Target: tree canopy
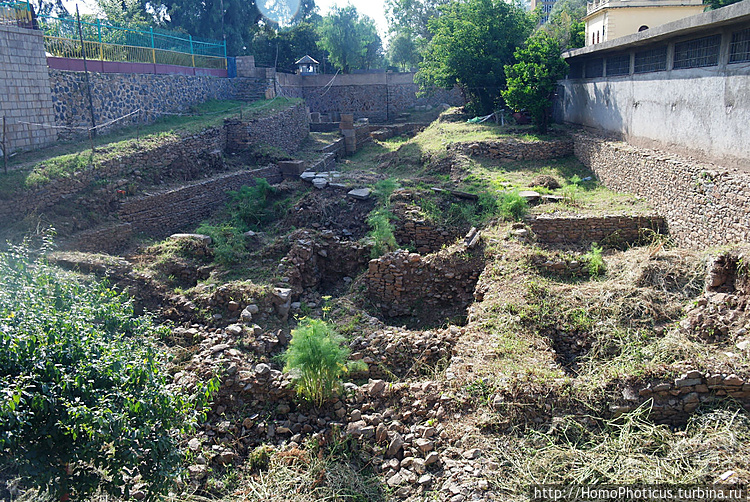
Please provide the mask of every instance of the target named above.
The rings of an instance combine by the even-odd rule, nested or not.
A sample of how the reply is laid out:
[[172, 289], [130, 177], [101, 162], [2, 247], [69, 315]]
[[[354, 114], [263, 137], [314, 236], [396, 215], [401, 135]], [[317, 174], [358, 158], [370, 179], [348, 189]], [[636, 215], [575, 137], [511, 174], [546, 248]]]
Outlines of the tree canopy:
[[323, 17], [318, 27], [318, 32], [320, 39], [318, 46], [329, 54], [329, 60], [340, 70], [345, 74], [355, 69], [367, 69], [381, 67], [383, 62], [382, 51], [382, 44], [373, 20], [358, 13], [355, 7], [350, 5], [343, 8], [334, 7], [328, 16]]
[[517, 49], [514, 54], [515, 64], [506, 66], [505, 71], [507, 78], [507, 89], [502, 94], [507, 104], [516, 111], [527, 110], [531, 115], [533, 121], [539, 132], [543, 133], [547, 131], [551, 117], [550, 108], [557, 81], [563, 77], [567, 70], [567, 64], [560, 56], [560, 47], [558, 41], [544, 31], [539, 31], [527, 40], [525, 46]]
[[476, 113], [489, 113], [496, 105], [501, 91], [505, 86], [504, 66], [512, 62], [514, 50], [523, 42], [532, 30], [533, 20], [520, 5], [507, 3], [501, 0], [468, 0], [464, 2], [453, 2], [440, 7], [440, 15], [429, 20], [429, 28], [432, 38], [427, 47], [417, 78], [423, 88], [433, 85], [448, 88], [458, 84], [469, 102], [469, 109]]

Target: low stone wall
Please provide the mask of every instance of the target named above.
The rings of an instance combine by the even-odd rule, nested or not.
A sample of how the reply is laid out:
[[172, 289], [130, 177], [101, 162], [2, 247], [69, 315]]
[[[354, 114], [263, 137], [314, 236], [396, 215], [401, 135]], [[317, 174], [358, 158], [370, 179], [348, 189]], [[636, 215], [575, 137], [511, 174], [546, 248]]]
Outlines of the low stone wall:
[[605, 245], [612, 246], [639, 243], [645, 238], [644, 229], [650, 230], [657, 233], [663, 233], [667, 230], [663, 218], [655, 215], [645, 216], [597, 216], [559, 217], [540, 215], [527, 217], [525, 221], [530, 227], [536, 236], [537, 241], [544, 244], [587, 244], [593, 242]]
[[[154, 145], [141, 146], [133, 144], [131, 149], [119, 156], [100, 161], [94, 156], [94, 165], [69, 177], [56, 179], [36, 189], [19, 192], [11, 199], [0, 201], [0, 220], [20, 218], [33, 213], [42, 211], [61, 201], [72, 199], [78, 194], [90, 189], [94, 183], [99, 184], [113, 179], [124, 178], [127, 183], [152, 185], [170, 181], [186, 181], [223, 168], [222, 152], [225, 142], [225, 135], [222, 128], [211, 128], [189, 136], [161, 139]], [[99, 211], [105, 210], [104, 204], [108, 204], [117, 197], [114, 189], [109, 197], [99, 195], [89, 203], [81, 201], [89, 209]]]
[[309, 115], [304, 104], [300, 103], [273, 116], [255, 120], [226, 119], [224, 125], [227, 135], [226, 152], [231, 153], [238, 153], [255, 146], [273, 147], [278, 148], [288, 153], [292, 153], [298, 150], [300, 145], [309, 134]]
[[[746, 408], [750, 409], [750, 381], [741, 378], [734, 374], [720, 373], [711, 373], [694, 370], [688, 372], [671, 382], [655, 382], [639, 389], [632, 399], [642, 401], [653, 399], [650, 418], [658, 423], [672, 423], [678, 425], [685, 422], [691, 413], [696, 410], [698, 406], [710, 404], [720, 399], [732, 398], [738, 401]], [[625, 407], [620, 411], [625, 411], [631, 407]]]
[[479, 249], [455, 253], [455, 249], [425, 256], [403, 250], [399, 250], [370, 261], [365, 279], [367, 290], [366, 295], [386, 316], [393, 317], [405, 315], [426, 316], [435, 315], [438, 311], [445, 317], [465, 314], [465, 308], [474, 300], [473, 291], [483, 266], [482, 253]]
[[162, 238], [204, 220], [228, 201], [227, 191], [237, 190], [243, 186], [254, 186], [256, 178], [265, 178], [271, 183], [278, 183], [282, 180], [281, 172], [277, 166], [273, 165], [264, 168], [221, 175], [217, 177], [157, 194], [132, 198], [124, 200], [117, 215], [122, 223], [81, 233], [65, 245], [66, 248], [92, 252], [116, 252], [125, 247], [131, 237], [142, 232], [154, 238]]
[[414, 218], [415, 211], [409, 205], [402, 202], [395, 202], [392, 207], [392, 212], [396, 217], [394, 235], [398, 244], [402, 246], [414, 246], [418, 253], [425, 254], [439, 250], [445, 245], [453, 244], [458, 237], [465, 235], [466, 229], [450, 228], [439, 226], [435, 226], [420, 218]]
[[465, 155], [489, 158], [524, 160], [547, 160], [569, 156], [574, 154], [573, 138], [568, 137], [558, 139], [542, 141], [525, 141], [513, 138], [498, 140], [469, 142], [465, 143], [452, 143], [447, 146], [448, 150], [465, 154]]
[[[162, 115], [186, 112], [190, 106], [212, 99], [233, 99], [235, 95], [235, 83], [227, 78], [204, 76], [172, 75], [125, 73], [100, 73], [90, 72], [89, 77], [96, 125], [103, 124], [139, 110], [138, 114], [114, 124], [112, 129], [142, 123], [149, 123]], [[65, 71], [50, 69], [49, 76], [56, 123], [59, 126], [82, 127], [91, 127], [91, 122], [85, 76], [84, 72]]]
[[653, 150], [634, 147], [623, 142], [611, 140], [583, 132], [573, 133], [575, 145], [575, 155], [596, 174], [603, 184], [612, 189], [629, 192], [646, 199], [657, 212], [664, 217], [669, 227], [669, 232], [678, 244], [689, 247], [700, 248], [750, 241], [750, 172], [689, 161], [677, 156]]

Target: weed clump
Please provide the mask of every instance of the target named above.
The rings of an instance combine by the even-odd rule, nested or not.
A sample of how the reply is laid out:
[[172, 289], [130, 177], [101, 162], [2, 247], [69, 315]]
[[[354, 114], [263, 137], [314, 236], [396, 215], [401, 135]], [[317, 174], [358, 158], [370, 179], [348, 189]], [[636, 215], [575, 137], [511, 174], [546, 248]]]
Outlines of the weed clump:
[[528, 202], [516, 191], [502, 193], [499, 197], [497, 203], [500, 216], [506, 220], [519, 221], [528, 213]]
[[310, 319], [302, 319], [299, 327], [292, 331], [292, 339], [287, 350], [282, 357], [285, 363], [284, 371], [290, 372], [293, 378], [297, 394], [305, 400], [310, 402], [319, 407], [326, 401], [331, 398], [341, 385], [340, 377], [351, 369], [359, 369], [354, 363], [346, 361], [350, 352], [342, 345], [345, 339], [333, 331], [326, 321]]
[[594, 242], [591, 245], [590, 251], [583, 256], [587, 263], [587, 269], [591, 277], [596, 278], [604, 274], [606, 270], [606, 266], [602, 254], [603, 248]]
[[371, 253], [372, 258], [377, 258], [388, 252], [398, 248], [394, 233], [394, 227], [392, 222], [394, 216], [390, 209], [390, 198], [393, 192], [398, 186], [396, 181], [389, 178], [375, 183], [375, 192], [382, 205], [370, 213], [367, 220], [368, 224], [372, 229], [368, 235], [373, 241], [373, 247]]

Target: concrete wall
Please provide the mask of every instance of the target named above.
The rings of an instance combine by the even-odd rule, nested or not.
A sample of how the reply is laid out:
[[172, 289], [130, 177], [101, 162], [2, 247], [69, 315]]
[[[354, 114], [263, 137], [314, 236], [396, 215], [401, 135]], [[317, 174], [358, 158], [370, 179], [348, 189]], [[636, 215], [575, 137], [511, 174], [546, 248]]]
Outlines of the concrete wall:
[[331, 115], [330, 119], [336, 121], [341, 113], [352, 113], [355, 119], [368, 118], [373, 122], [382, 122], [393, 121], [400, 113], [417, 105], [438, 105], [444, 102], [454, 107], [465, 104], [459, 90], [435, 89], [431, 95], [426, 97], [417, 97], [418, 85], [414, 83], [414, 73], [389, 73], [333, 75], [295, 75], [278, 73], [276, 77], [277, 91], [280, 95], [304, 98], [311, 112]]
[[[581, 68], [594, 58], [603, 58], [606, 72], [607, 62], [612, 56], [631, 55], [631, 66], [629, 75], [586, 78], [569, 78], [560, 82], [556, 113], [559, 120], [609, 132], [638, 146], [661, 148], [730, 166], [747, 167], [750, 156], [750, 103], [750, 62], [729, 63], [729, 47], [733, 33], [748, 27], [750, 20], [750, 2], [745, 1], [719, 10], [695, 16], [618, 40], [566, 53], [567, 60], [571, 65], [571, 75], [578, 76]], [[718, 65], [699, 68], [673, 69], [674, 47], [676, 43], [721, 33], [722, 39]], [[667, 46], [667, 70], [633, 74], [634, 54], [644, 50]]]
[[54, 124], [54, 118], [43, 41], [41, 32], [17, 27], [0, 25], [0, 122], [5, 115], [7, 136], [6, 141], [7, 153], [39, 147], [55, 141], [57, 131], [52, 128], [26, 124], [24, 122], [39, 124]]

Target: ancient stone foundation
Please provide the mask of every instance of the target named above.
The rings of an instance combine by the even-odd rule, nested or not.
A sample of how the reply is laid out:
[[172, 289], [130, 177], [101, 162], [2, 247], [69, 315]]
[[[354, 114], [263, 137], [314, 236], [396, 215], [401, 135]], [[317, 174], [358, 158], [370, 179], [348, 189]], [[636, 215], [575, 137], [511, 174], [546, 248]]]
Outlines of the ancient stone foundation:
[[657, 234], [664, 233], [666, 229], [664, 220], [658, 216], [591, 216], [569, 217], [555, 217], [541, 215], [529, 217], [525, 220], [536, 236], [537, 241], [544, 244], [556, 245], [565, 244], [585, 244], [596, 242], [601, 245], [612, 246], [617, 246], [647, 242], [649, 237]]

